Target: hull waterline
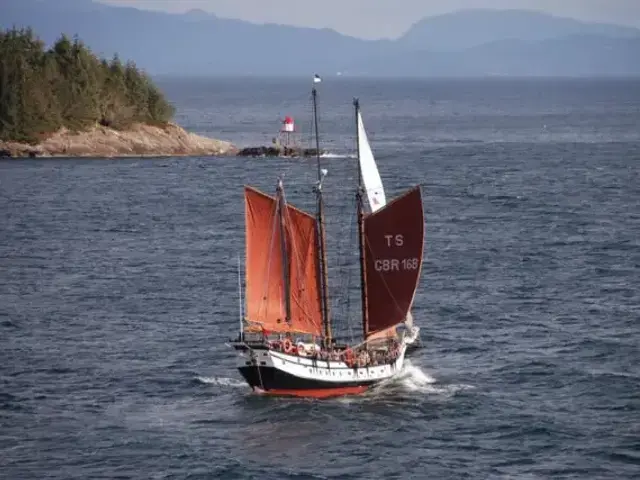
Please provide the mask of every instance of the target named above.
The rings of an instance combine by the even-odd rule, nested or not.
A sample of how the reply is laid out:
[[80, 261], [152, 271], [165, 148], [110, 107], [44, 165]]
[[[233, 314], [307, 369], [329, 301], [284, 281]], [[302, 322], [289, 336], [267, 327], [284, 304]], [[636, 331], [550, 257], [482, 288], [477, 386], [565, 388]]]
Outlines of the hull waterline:
[[394, 362], [364, 366], [349, 366], [342, 361], [321, 360], [282, 353], [267, 349], [234, 346], [242, 352], [238, 358], [238, 370], [248, 385], [254, 392], [265, 395], [316, 398], [326, 398], [362, 394], [372, 387], [392, 377], [402, 369], [406, 349], [403, 343]]

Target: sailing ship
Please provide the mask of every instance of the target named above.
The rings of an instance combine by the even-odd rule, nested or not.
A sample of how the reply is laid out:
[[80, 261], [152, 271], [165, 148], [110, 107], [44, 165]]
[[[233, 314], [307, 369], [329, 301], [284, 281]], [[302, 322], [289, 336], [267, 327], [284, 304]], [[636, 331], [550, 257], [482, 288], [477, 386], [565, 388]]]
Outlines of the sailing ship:
[[[288, 203], [282, 179], [278, 179], [274, 196], [250, 186], [244, 188], [245, 218], [245, 300], [243, 309], [242, 284], [239, 277], [241, 330], [239, 336], [229, 344], [239, 352], [237, 368], [253, 391], [265, 394], [321, 398], [362, 393], [372, 386], [392, 377], [402, 369], [407, 346], [401, 331], [399, 337], [382, 337], [378, 334], [402, 323], [410, 311], [419, 282], [423, 256], [424, 216], [420, 186], [414, 186], [375, 211], [365, 213], [362, 169], [358, 168], [358, 184], [355, 189], [357, 214], [362, 339], [350, 344], [340, 342], [333, 335], [331, 310], [328, 295], [328, 277], [324, 206], [322, 186], [327, 171], [322, 169], [319, 154], [316, 159], [318, 176], [315, 188], [316, 212], [312, 215]], [[319, 153], [317, 93], [315, 86], [312, 91], [316, 146]], [[357, 98], [354, 102], [357, 128], [360, 108]]]
[[[361, 111], [357, 110], [357, 119], [358, 158], [362, 180], [368, 202], [370, 212], [375, 212], [386, 205], [386, 198], [383, 185], [364, 125]], [[398, 328], [404, 328], [404, 341], [407, 346], [407, 356], [421, 346], [419, 334], [420, 328], [413, 324], [413, 316], [409, 310], [404, 321], [397, 325], [391, 326], [390, 328], [375, 335], [376, 338], [383, 338], [398, 337]]]

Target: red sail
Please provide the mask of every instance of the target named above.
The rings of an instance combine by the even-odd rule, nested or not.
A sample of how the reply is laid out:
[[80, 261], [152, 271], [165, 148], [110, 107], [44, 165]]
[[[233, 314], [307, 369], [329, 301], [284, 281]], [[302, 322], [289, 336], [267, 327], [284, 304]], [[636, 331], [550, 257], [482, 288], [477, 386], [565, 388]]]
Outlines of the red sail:
[[321, 295], [319, 279], [318, 256], [319, 251], [316, 233], [316, 221], [314, 217], [290, 205], [287, 205], [285, 219], [286, 240], [289, 270], [291, 303], [291, 328], [296, 331], [310, 333], [318, 336], [322, 334], [322, 325]]
[[246, 315], [248, 320], [260, 323], [268, 330], [281, 330], [287, 326], [285, 320], [285, 305], [283, 271], [283, 262], [280, 245], [280, 236], [277, 221], [277, 204], [276, 199], [250, 187], [245, 187], [246, 264], [245, 268], [246, 292]]
[[382, 208], [364, 217], [365, 257], [365, 277], [367, 320], [366, 330], [368, 334], [373, 334], [403, 322], [411, 307], [419, 281], [423, 259], [424, 217], [420, 187], [418, 185]]
[[285, 237], [286, 255], [290, 284], [291, 316], [290, 323], [286, 323], [286, 294], [284, 276], [285, 263], [282, 254], [281, 238], [277, 199], [250, 187], [245, 187], [246, 245], [246, 314], [249, 321], [259, 323], [267, 330], [277, 332], [294, 331], [316, 335], [320, 335], [322, 331], [321, 297], [318, 286], [317, 247], [314, 217], [287, 204], [283, 217]]

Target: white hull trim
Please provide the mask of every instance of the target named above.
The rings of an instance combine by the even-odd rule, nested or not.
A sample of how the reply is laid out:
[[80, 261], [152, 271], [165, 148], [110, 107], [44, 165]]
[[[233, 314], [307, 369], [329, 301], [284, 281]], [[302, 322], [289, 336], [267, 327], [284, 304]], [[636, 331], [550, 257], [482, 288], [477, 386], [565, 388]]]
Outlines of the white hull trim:
[[278, 351], [257, 349], [247, 349], [239, 355], [237, 364], [238, 368], [254, 367], [267, 368], [274, 368], [284, 373], [302, 380], [315, 381], [332, 384], [338, 387], [342, 384], [362, 383], [367, 384], [377, 383], [391, 378], [402, 370], [404, 363], [406, 344], [402, 342], [396, 359], [392, 364], [374, 365], [363, 367], [350, 367], [342, 361], [315, 360], [311, 358], [287, 354]]

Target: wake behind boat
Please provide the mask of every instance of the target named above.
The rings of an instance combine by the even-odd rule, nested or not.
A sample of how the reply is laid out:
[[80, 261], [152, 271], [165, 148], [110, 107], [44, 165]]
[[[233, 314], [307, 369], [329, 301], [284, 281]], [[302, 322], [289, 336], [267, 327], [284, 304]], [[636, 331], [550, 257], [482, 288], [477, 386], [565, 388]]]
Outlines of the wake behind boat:
[[[318, 179], [315, 190], [316, 211], [314, 216], [288, 203], [283, 182], [278, 180], [275, 195], [269, 195], [249, 186], [245, 187], [246, 256], [245, 261], [246, 303], [239, 337], [230, 343], [239, 353], [238, 368], [247, 383], [257, 392], [276, 395], [314, 397], [326, 397], [361, 393], [374, 385], [392, 377], [402, 369], [407, 348], [403, 331], [397, 336], [379, 335], [404, 322], [410, 310], [419, 281], [423, 254], [424, 218], [420, 186], [413, 187], [374, 212], [364, 213], [362, 172], [359, 167], [356, 197], [360, 280], [361, 319], [362, 339], [348, 344], [334, 339], [327, 285], [328, 279], [322, 183], [327, 172], [321, 168], [319, 154], [317, 160]], [[316, 145], [319, 153], [316, 87], [312, 90]], [[357, 123], [359, 117], [359, 102], [354, 102]]]

